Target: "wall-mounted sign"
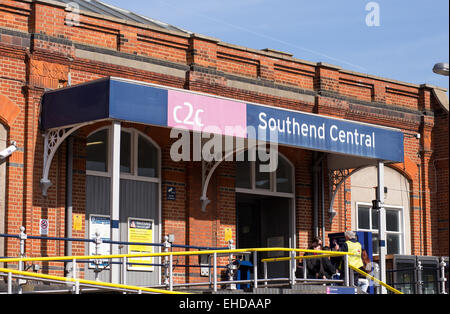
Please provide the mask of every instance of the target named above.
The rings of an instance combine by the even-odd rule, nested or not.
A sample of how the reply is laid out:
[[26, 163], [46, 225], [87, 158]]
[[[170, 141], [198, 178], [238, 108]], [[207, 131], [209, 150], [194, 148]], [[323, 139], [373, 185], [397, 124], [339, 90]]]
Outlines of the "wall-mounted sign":
[[44, 130], [104, 119], [114, 119], [158, 126], [183, 129], [253, 139], [264, 135], [267, 140], [271, 139], [269, 132], [276, 134], [278, 143], [311, 150], [341, 154], [395, 162], [404, 162], [404, 136], [400, 130], [308, 113], [256, 104], [251, 104], [236, 100], [217, 97], [190, 91], [169, 89], [139, 82], [112, 78], [107, 78], [78, 86], [45, 93], [43, 98], [42, 125]]
[[[153, 246], [145, 245], [138, 245], [140, 243], [145, 244], [153, 243], [153, 227], [154, 223], [153, 220], [128, 218], [128, 242], [133, 243], [138, 243], [138, 244], [128, 245], [128, 254], [149, 254], [154, 253]], [[153, 271], [155, 268], [151, 265], [153, 262], [153, 257], [145, 257], [141, 258], [131, 258], [127, 261], [132, 264], [128, 266], [128, 270], [149, 271]]]
[[[96, 239], [96, 233], [99, 232], [101, 240], [110, 240], [110, 236], [111, 224], [109, 216], [97, 215], [90, 215], [89, 222], [89, 239]], [[95, 243], [89, 242], [89, 255], [110, 255], [111, 253], [110, 245], [105, 243], [100, 244], [97, 251]], [[105, 267], [109, 261], [105, 260], [100, 263], [99, 267]], [[89, 268], [94, 268], [97, 266], [93, 263], [90, 263]]]
[[233, 232], [232, 228], [225, 228], [225, 242], [228, 242], [233, 239]]
[[172, 201], [176, 200], [176, 187], [170, 186], [168, 187], [167, 188], [167, 200], [172, 200]]
[[73, 214], [73, 230], [76, 231], [82, 231], [83, 219], [83, 215], [79, 214]]
[[43, 236], [48, 236], [49, 224], [49, 223], [48, 219], [41, 219], [39, 225], [40, 235]]

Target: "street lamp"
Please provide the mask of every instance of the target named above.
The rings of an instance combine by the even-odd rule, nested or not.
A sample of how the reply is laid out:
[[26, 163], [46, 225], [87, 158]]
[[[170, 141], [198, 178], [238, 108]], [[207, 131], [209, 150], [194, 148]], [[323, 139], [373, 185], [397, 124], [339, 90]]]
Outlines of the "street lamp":
[[439, 63], [435, 65], [433, 69], [433, 72], [440, 75], [449, 76], [449, 64], [447, 63]]

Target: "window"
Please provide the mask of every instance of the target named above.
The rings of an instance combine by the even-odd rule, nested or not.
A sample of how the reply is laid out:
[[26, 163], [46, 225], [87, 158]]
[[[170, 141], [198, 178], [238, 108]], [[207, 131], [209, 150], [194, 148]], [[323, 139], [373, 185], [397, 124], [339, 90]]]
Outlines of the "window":
[[260, 171], [262, 165], [267, 165], [270, 163], [268, 162], [263, 162], [258, 159], [257, 159], [255, 163], [255, 183], [256, 189], [261, 189], [270, 190], [271, 188], [271, 173], [265, 172]]
[[[120, 153], [121, 157], [120, 164], [120, 171], [122, 176], [126, 178], [133, 177], [139, 177], [143, 179], [158, 178], [159, 152], [158, 148], [148, 139], [134, 129], [121, 131], [121, 142]], [[107, 176], [110, 172], [108, 160], [109, 158], [109, 133], [107, 128], [94, 133], [87, 138], [87, 171], [96, 172], [99, 176], [101, 171]]]
[[238, 162], [236, 164], [236, 186], [240, 188], [251, 189], [252, 189], [252, 164], [248, 159], [248, 151], [245, 151], [245, 152], [238, 156], [237, 158]]
[[[236, 166], [236, 188], [240, 190], [239, 192], [248, 192], [252, 191], [267, 194], [267, 193], [288, 194], [293, 195], [293, 167], [283, 156], [279, 155], [278, 162], [278, 167], [276, 171], [271, 173], [266, 172], [262, 172], [260, 166], [263, 165], [269, 165], [269, 161], [263, 162], [258, 159], [255, 161], [249, 161], [249, 155], [248, 151], [238, 154]], [[257, 153], [255, 157], [259, 157]]]
[[121, 172], [124, 173], [130, 173], [132, 172], [132, 168], [131, 161], [132, 160], [131, 153], [131, 148], [132, 144], [131, 139], [132, 135], [128, 132], [122, 131], [121, 134], [121, 157], [120, 164]]
[[87, 162], [86, 166], [88, 171], [108, 172], [108, 130], [104, 129], [99, 131], [88, 137], [87, 142]]
[[158, 177], [157, 169], [158, 161], [158, 152], [156, 147], [146, 139], [143, 136], [139, 135], [138, 140], [138, 176], [145, 177], [149, 177], [153, 178]]
[[[387, 254], [403, 254], [403, 239], [402, 222], [403, 208], [391, 206], [385, 206], [386, 218], [386, 231], [385, 229], [386, 238]], [[378, 221], [379, 217], [379, 212], [372, 210], [371, 205], [361, 204], [357, 204], [357, 219], [358, 231], [363, 231], [372, 232], [373, 250], [374, 254], [379, 254], [379, 225]]]
[[292, 183], [293, 178], [292, 177], [292, 168], [287, 161], [283, 158], [279, 158], [279, 163], [276, 175], [276, 189], [278, 192], [291, 193], [293, 192]]

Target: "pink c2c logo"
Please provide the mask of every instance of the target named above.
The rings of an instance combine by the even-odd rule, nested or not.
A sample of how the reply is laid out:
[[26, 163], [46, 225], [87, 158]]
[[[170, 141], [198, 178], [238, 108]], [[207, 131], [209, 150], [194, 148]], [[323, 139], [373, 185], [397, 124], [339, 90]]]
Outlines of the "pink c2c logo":
[[168, 126], [170, 127], [186, 129], [194, 131], [213, 133], [230, 136], [246, 137], [247, 117], [247, 104], [229, 100], [178, 91], [168, 90]]

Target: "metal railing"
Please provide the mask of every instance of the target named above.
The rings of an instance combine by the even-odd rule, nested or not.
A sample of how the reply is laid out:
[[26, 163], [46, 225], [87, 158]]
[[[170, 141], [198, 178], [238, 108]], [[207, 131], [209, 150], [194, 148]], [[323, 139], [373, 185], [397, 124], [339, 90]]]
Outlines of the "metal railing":
[[[257, 267], [258, 263], [257, 254], [260, 252], [290, 252], [294, 258], [296, 252], [322, 253], [320, 251], [280, 248], [255, 248], [253, 249], [210, 250], [194, 252], [193, 251], [177, 252], [170, 252], [146, 254], [129, 254], [94, 256], [51, 257], [21, 258], [4, 258], [0, 262], [9, 263], [40, 262], [59, 262], [72, 261], [73, 265], [77, 265], [77, 261], [84, 261], [91, 262], [95, 260], [112, 259], [121, 259], [125, 265], [127, 259], [132, 258], [155, 257], [169, 257], [169, 282], [168, 291], [173, 292], [175, 287], [180, 287], [207, 286], [211, 285], [214, 292], [218, 292], [218, 286], [240, 283], [250, 283], [257, 289], [260, 282], [268, 282], [269, 278], [258, 278], [258, 271]], [[208, 255], [212, 256], [212, 265], [213, 271], [212, 282], [182, 284], [174, 285], [173, 271], [173, 257], [178, 256], [191, 256], [193, 255]], [[76, 272], [73, 273], [73, 277], [61, 277], [25, 272], [21, 270], [16, 270], [1, 268], [0, 273], [5, 273], [8, 277], [8, 286], [11, 286], [12, 275], [37, 278], [41, 280], [66, 282], [73, 283], [75, 289], [75, 293], [79, 293], [80, 286], [84, 285], [121, 289], [125, 291], [131, 290], [144, 292], [145, 291], [153, 293], [164, 293], [168, 290], [160, 290], [152, 288], [142, 288], [126, 285], [126, 276], [122, 276], [122, 284], [103, 283], [81, 279], [75, 277]], [[253, 269], [253, 278], [249, 280], [240, 280], [218, 281], [218, 257], [224, 256], [248, 254], [253, 253], [254, 262]], [[295, 272], [291, 272], [290, 282], [295, 284]], [[348, 258], [348, 253], [334, 254], [337, 255]], [[273, 278], [269, 280], [277, 281], [284, 280], [284, 278]], [[122, 269], [126, 272], [126, 266]], [[323, 256], [316, 255], [318, 258]]]
[[[435, 294], [448, 294], [448, 283], [449, 269], [444, 257], [439, 257], [439, 263], [431, 264], [429, 260], [428, 263], [424, 263], [419, 259], [418, 259], [412, 263], [410, 263], [411, 267], [404, 267], [387, 270], [390, 278], [389, 280], [390, 284], [400, 290], [403, 290], [407, 293], [423, 294], [427, 293], [427, 290]], [[430, 275], [431, 279], [426, 277], [426, 274]], [[405, 280], [401, 280], [402, 275]]]
[[[119, 242], [108, 241], [102, 240], [98, 233], [95, 239], [76, 239], [49, 237], [29, 236], [25, 235], [25, 228], [21, 227], [20, 235], [6, 235], [0, 234], [0, 237], [20, 239], [20, 252], [18, 258], [1, 258], [0, 263], [18, 263], [18, 270], [3, 268], [0, 271], [3, 275], [8, 277], [8, 287], [12, 286], [12, 278], [18, 279], [18, 293], [22, 293], [22, 286], [31, 278], [47, 282], [59, 282], [72, 283], [72, 292], [78, 294], [80, 287], [93, 287], [111, 289], [113, 288], [120, 291], [137, 291], [153, 293], [160, 293], [167, 290], [172, 292], [176, 288], [207, 286], [217, 293], [219, 286], [234, 286], [238, 284], [250, 284], [255, 288], [262, 286], [268, 287], [269, 282], [284, 282], [292, 285], [296, 283], [295, 273], [296, 269], [295, 257], [297, 253], [315, 253], [324, 255], [316, 258], [325, 256], [323, 251], [279, 248], [234, 249], [233, 242], [229, 242], [228, 248], [213, 248], [183, 245], [176, 245], [169, 242], [167, 236], [162, 244]], [[25, 253], [26, 239], [35, 239], [49, 241], [95, 242], [96, 252], [100, 251], [100, 245], [106, 243], [124, 245], [149, 245], [163, 247], [165, 252], [159, 253], [79, 256], [63, 257], [42, 257], [26, 258]], [[150, 288], [158, 290], [146, 290], [127, 285], [127, 266], [137, 264], [128, 262], [131, 258], [160, 257], [164, 259], [164, 263], [151, 265], [162, 267], [165, 275], [164, 284]], [[289, 278], [267, 278], [267, 268], [264, 278], [258, 278], [258, 254], [263, 252], [287, 252], [293, 257]], [[208, 267], [209, 271], [209, 280], [205, 282], [178, 284], [174, 282], [174, 267]], [[40, 262], [67, 263], [72, 263], [71, 276], [62, 277], [26, 272], [24, 268], [32, 268], [37, 271], [34, 267], [25, 267], [27, 262], [33, 265]], [[121, 284], [113, 284], [100, 283], [98, 275], [102, 270], [99, 266], [104, 260], [108, 260], [108, 266], [114, 263], [121, 264], [122, 269]], [[244, 280], [236, 280], [234, 276], [238, 268], [232, 265], [237, 256], [249, 255], [253, 254], [253, 278]], [[207, 255], [208, 265], [174, 265], [174, 256], [191, 256], [193, 255], [202, 256]], [[95, 276], [95, 281], [77, 278], [77, 267], [78, 263], [92, 263], [96, 265]], [[228, 280], [218, 280], [218, 269], [226, 269], [228, 274]], [[334, 256], [343, 256], [347, 262], [349, 253], [339, 252], [327, 252]], [[173, 252], [173, 248], [179, 248], [203, 250], [199, 251]], [[220, 265], [218, 259], [222, 257], [228, 257], [228, 265]], [[347, 283], [349, 279], [341, 281], [325, 281], [321, 282]]]
[[[346, 286], [354, 286], [354, 281], [349, 279], [353, 277], [353, 272], [356, 272], [370, 280], [376, 284], [382, 286], [386, 288], [390, 291], [396, 294], [403, 294], [403, 293], [374, 277], [366, 273], [365, 272], [350, 265], [348, 261], [349, 253], [332, 251], [322, 251], [302, 250], [311, 252], [319, 255], [297, 256], [275, 258], [263, 259], [262, 261], [264, 264], [264, 269], [265, 279], [267, 276], [267, 263], [273, 262], [277, 262], [290, 261], [292, 266], [295, 260], [305, 260], [317, 258], [332, 257], [336, 257], [340, 256], [344, 258], [344, 268], [343, 266], [344, 274], [344, 280], [326, 279], [319, 279], [321, 280], [307, 278], [307, 270], [305, 266], [303, 268], [303, 277], [302, 281], [307, 282], [312, 282], [317, 281], [321, 283], [342, 283]], [[291, 280], [293, 280], [292, 284], [295, 284], [295, 276], [291, 276]]]
[[[253, 288], [268, 287], [274, 283], [282, 283], [294, 286], [298, 282], [306, 283], [337, 284], [347, 286], [354, 286], [351, 274], [355, 271], [376, 283], [384, 286], [391, 292], [402, 293], [396, 289], [391, 287], [368, 274], [352, 268], [348, 262], [350, 253], [333, 251], [320, 251], [300, 249], [278, 248], [267, 248], [235, 249], [231, 240], [227, 248], [213, 248], [171, 244], [166, 236], [164, 243], [151, 244], [124, 242], [102, 241], [97, 234], [97, 239], [76, 239], [27, 236], [21, 227], [21, 233], [17, 235], [0, 235], [0, 237], [16, 238], [20, 240], [20, 258], [0, 258], [0, 263], [17, 263], [18, 270], [0, 268], [0, 274], [8, 278], [8, 294], [14, 277], [18, 283], [18, 293], [22, 293], [21, 287], [26, 281], [32, 279], [47, 282], [63, 282], [72, 286], [72, 293], [80, 293], [80, 289], [94, 288], [112, 290], [128, 293], [170, 293], [187, 288], [205, 286], [217, 293], [219, 287], [233, 287], [237, 284], [250, 284]], [[43, 240], [91, 242], [96, 244], [98, 253], [98, 246], [104, 243], [127, 245], [150, 245], [162, 247], [164, 252], [158, 253], [132, 254], [49, 257], [26, 258], [25, 253], [25, 243], [26, 239], [38, 239]], [[131, 264], [129, 259], [144, 258], [146, 257], [160, 257], [164, 262], [160, 264], [151, 264], [162, 269], [165, 277], [163, 285], [151, 286], [146, 288], [127, 285], [127, 265], [136, 265], [135, 261]], [[311, 279], [306, 277], [306, 268], [304, 267], [303, 278], [296, 278], [297, 260], [305, 260], [325, 257], [341, 257], [343, 261], [343, 279]], [[77, 278], [77, 263], [93, 263], [98, 266], [104, 260], [108, 260], [110, 264], [116, 263], [121, 264], [122, 270], [121, 283], [110, 283], [100, 282], [96, 273], [95, 281]], [[72, 263], [74, 269], [70, 277], [62, 277], [26, 272], [24, 268], [25, 263], [39, 263], [37, 262]], [[175, 283], [174, 267], [205, 267], [209, 269], [209, 276], [208, 281], [195, 283]], [[232, 262], [244, 255], [253, 255], [253, 278], [238, 280], [234, 278], [238, 268]], [[268, 263], [289, 261], [289, 278], [268, 278]], [[207, 256], [207, 265], [174, 265], [174, 257], [183, 256], [187, 257], [192, 255]], [[258, 255], [264, 252], [287, 252], [290, 257], [268, 258], [260, 260], [263, 265], [264, 278], [258, 278], [258, 266], [259, 262]], [[218, 280], [218, 269], [226, 269], [229, 277], [225, 280]], [[202, 251], [186, 251], [174, 252], [172, 248], [198, 249]], [[228, 257], [228, 264], [220, 263], [218, 258]], [[300, 253], [312, 253], [318, 255], [297, 255]], [[445, 269], [445, 263], [440, 265]]]
[[[168, 236], [164, 237], [164, 243], [152, 243], [113, 241], [101, 238], [99, 233], [96, 233], [95, 238], [90, 239], [55, 237], [39, 236], [30, 236], [25, 233], [25, 227], [20, 227], [20, 233], [15, 235], [5, 234], [0, 234], [0, 238], [20, 239], [20, 245], [19, 258], [26, 258], [25, 249], [27, 240], [55, 241], [72, 242], [92, 243], [95, 244], [95, 254], [91, 256], [100, 256], [101, 246], [107, 244], [125, 246], [137, 245], [142, 246], [163, 247], [166, 253], [175, 248], [193, 249], [202, 250], [227, 249], [230, 247], [208, 247], [185, 245], [179, 245], [168, 242]], [[93, 271], [95, 275], [95, 280], [99, 281], [99, 275], [102, 271], [107, 270], [110, 265], [115, 264], [121, 264], [125, 269], [125, 266], [152, 266], [163, 267], [165, 270], [166, 277], [168, 277], [169, 269], [175, 267], [170, 265], [167, 257], [163, 264], [157, 264], [130, 262], [126, 261], [115, 262], [111, 260], [106, 265], [102, 265], [104, 258], [89, 259], [88, 261], [78, 258], [74, 260], [64, 260], [65, 263], [69, 264], [69, 272], [73, 274], [77, 273], [77, 264], [92, 264], [96, 267]], [[28, 261], [41, 262], [38, 260], [34, 260], [24, 259], [18, 262], [18, 270], [22, 271], [28, 268], [34, 268], [35, 264], [26, 267], [25, 263]], [[176, 267], [200, 267], [195, 265], [176, 265]], [[6, 263], [8, 259], [0, 257], [0, 263]], [[126, 271], [122, 271], [122, 276], [126, 279]], [[166, 279], [166, 286], [170, 285]]]

